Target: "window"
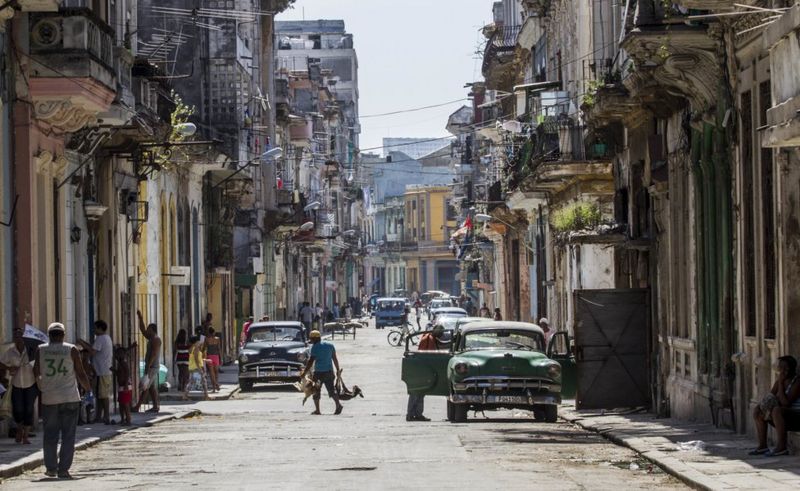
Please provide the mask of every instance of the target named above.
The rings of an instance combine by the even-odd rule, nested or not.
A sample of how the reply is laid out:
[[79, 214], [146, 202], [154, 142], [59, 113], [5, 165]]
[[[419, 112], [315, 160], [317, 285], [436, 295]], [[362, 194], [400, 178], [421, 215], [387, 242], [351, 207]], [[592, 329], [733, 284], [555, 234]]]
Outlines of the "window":
[[742, 264], [745, 331], [746, 336], [756, 336], [755, 257], [754, 208], [747, 203], [754, 203], [753, 190], [753, 146], [752, 123], [752, 94], [749, 90], [741, 95], [741, 116], [742, 120], [741, 129], [742, 133], [741, 142], [742, 184], [742, 202], [740, 208], [742, 216], [743, 229], [742, 233], [743, 253]]
[[[768, 339], [774, 339], [776, 334], [776, 265], [774, 199], [773, 150], [769, 148], [761, 148], [761, 172], [763, 251], [764, 273], [764, 303], [765, 307], [764, 318], [764, 337]], [[771, 104], [771, 83], [769, 79], [760, 83], [759, 88], [759, 127], [767, 124], [766, 113]]]

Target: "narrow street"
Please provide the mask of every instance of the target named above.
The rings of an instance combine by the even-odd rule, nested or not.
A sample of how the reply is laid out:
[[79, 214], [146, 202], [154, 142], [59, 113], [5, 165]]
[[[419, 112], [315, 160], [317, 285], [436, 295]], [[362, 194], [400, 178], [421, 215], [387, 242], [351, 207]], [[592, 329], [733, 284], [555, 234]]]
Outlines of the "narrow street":
[[615, 446], [596, 434], [590, 433], [564, 422], [546, 424], [533, 421], [528, 413], [507, 411], [479, 415], [464, 425], [446, 422], [444, 398], [426, 398], [426, 413], [431, 423], [408, 423], [404, 420], [406, 396], [400, 377], [401, 349], [387, 345], [386, 330], [360, 329], [357, 339], [335, 340], [344, 370], [345, 382], [361, 386], [367, 397], [346, 403], [344, 415], [332, 416], [333, 404], [323, 397], [323, 416], [311, 416], [311, 401], [301, 406], [302, 396], [291, 388], [259, 388], [230, 400], [195, 404], [203, 415], [186, 420], [179, 420], [133, 431], [78, 453], [72, 470], [77, 482], [46, 480], [43, 467], [3, 483], [4, 489], [40, 489], [45, 482], [49, 489], [221, 489], [265, 489], [275, 482], [282, 489], [318, 488], [335, 489], [534, 489], [618, 489], [679, 488], [684, 486], [626, 448]]

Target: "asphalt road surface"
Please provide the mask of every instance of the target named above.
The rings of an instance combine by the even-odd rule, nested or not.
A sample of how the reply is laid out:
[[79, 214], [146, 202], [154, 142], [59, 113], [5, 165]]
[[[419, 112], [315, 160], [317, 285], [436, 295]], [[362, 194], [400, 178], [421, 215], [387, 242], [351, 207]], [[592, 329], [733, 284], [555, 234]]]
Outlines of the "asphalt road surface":
[[75, 481], [46, 480], [41, 467], [2, 484], [4, 489], [197, 489], [510, 489], [614, 489], [683, 488], [682, 484], [627, 449], [613, 445], [602, 438], [564, 422], [548, 424], [533, 421], [531, 414], [523, 411], [504, 411], [473, 415], [465, 425], [446, 422], [444, 398], [426, 398], [426, 415], [434, 421], [427, 423], [405, 422], [406, 393], [400, 378], [401, 350], [386, 343], [386, 330], [361, 329], [356, 340], [335, 340], [347, 384], [357, 384], [363, 388], [366, 398], [347, 402], [343, 415], [333, 416], [333, 402], [323, 396], [322, 416], [311, 416], [312, 402], [301, 405], [302, 395], [287, 387], [263, 387], [230, 400], [194, 403], [203, 415], [126, 433], [77, 454], [72, 470]]

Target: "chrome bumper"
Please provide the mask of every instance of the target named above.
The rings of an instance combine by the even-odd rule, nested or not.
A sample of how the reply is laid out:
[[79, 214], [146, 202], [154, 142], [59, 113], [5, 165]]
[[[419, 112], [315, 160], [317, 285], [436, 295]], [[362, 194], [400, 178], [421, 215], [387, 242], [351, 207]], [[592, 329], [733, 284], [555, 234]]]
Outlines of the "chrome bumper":
[[529, 390], [550, 392], [557, 393], [561, 393], [561, 385], [547, 380], [535, 379], [519, 377], [468, 377], [460, 382], [454, 383], [453, 386], [456, 391], [474, 390], [512, 390], [516, 389], [525, 391]]
[[501, 406], [505, 404], [522, 405], [526, 405], [530, 406], [537, 405], [558, 405], [561, 398], [553, 395], [536, 395], [530, 394], [522, 396], [514, 396], [487, 394], [454, 394], [449, 397], [450, 402], [460, 404], [496, 405]]
[[245, 364], [239, 373], [239, 379], [260, 379], [264, 380], [275, 379], [280, 379], [299, 378], [304, 365], [296, 362], [274, 361], [262, 361]]

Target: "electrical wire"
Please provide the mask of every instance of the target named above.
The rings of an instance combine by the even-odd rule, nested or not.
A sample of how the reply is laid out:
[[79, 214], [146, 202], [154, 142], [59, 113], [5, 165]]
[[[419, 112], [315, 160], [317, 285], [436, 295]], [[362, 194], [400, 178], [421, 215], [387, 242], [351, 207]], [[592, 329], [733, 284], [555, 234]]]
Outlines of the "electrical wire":
[[394, 111], [383, 113], [367, 115], [361, 115], [357, 118], [361, 119], [380, 117], [388, 116], [407, 113], [421, 111], [423, 110], [441, 107], [469, 100], [468, 98], [462, 98], [456, 100], [450, 101], [443, 103], [431, 105], [408, 109]]

